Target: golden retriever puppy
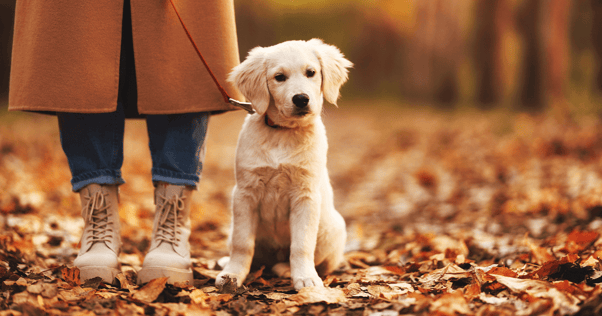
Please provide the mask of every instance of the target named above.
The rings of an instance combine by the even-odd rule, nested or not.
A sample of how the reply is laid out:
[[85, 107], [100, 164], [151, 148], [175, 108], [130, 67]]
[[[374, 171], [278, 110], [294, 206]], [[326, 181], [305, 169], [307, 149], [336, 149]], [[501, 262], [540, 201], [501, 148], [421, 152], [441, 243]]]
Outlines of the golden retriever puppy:
[[336, 269], [342, 262], [346, 237], [345, 220], [334, 208], [333, 195], [327, 168], [327, 140], [325, 128], [321, 119], [323, 99], [335, 105], [339, 95], [339, 89], [348, 77], [348, 70], [352, 65], [335, 46], [324, 44], [319, 38], [306, 41], [290, 41], [269, 47], [258, 47], [251, 50], [245, 61], [233, 69], [228, 80], [233, 83], [252, 104], [256, 112], [247, 116], [239, 136], [236, 155], [236, 185], [233, 192], [230, 259], [216, 279], [216, 285], [221, 288], [230, 280], [240, 287], [253, 266], [265, 265], [272, 268], [276, 263], [290, 262], [290, 274], [295, 289], [311, 286], [324, 286], [318, 274], [324, 275]]

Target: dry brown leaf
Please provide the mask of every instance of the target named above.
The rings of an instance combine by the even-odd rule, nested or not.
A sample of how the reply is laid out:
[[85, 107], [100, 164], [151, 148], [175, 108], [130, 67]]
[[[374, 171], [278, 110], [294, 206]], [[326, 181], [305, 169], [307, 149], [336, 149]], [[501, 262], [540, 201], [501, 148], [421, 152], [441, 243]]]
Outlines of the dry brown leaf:
[[61, 272], [63, 280], [67, 282], [72, 285], [77, 286], [81, 285], [81, 281], [79, 276], [80, 274], [80, 270], [76, 267], [74, 267], [70, 268], [66, 267], [61, 270]]
[[580, 264], [581, 267], [584, 267], [588, 266], [594, 268], [598, 267], [600, 264], [600, 260], [596, 257], [593, 256], [595, 255], [589, 255], [586, 260], [583, 260]]
[[541, 267], [535, 271], [527, 275], [527, 278], [538, 278], [540, 279], [545, 278], [559, 271], [561, 265], [569, 263], [573, 263], [580, 258], [575, 254], [570, 254], [558, 260], [554, 260], [543, 263]]
[[58, 292], [57, 290], [57, 286], [54, 284], [46, 283], [39, 281], [35, 283], [27, 286], [27, 290], [29, 293], [36, 294], [40, 294], [42, 297], [47, 298], [52, 298], [56, 296]]
[[138, 290], [133, 293], [133, 298], [142, 302], [151, 303], [156, 300], [165, 288], [166, 283], [169, 277], [162, 277], [160, 278], [154, 279], [149, 282], [144, 286]]
[[587, 231], [573, 230], [568, 236], [564, 250], [569, 253], [575, 253], [579, 252], [583, 250], [588, 246], [593, 243], [599, 238], [600, 234], [597, 232], [591, 231]]
[[191, 301], [198, 305], [205, 307], [207, 307], [206, 301], [209, 299], [209, 295], [208, 295], [203, 291], [199, 289], [194, 289], [189, 295]]
[[482, 293], [481, 290], [481, 286], [477, 283], [476, 282], [468, 285], [463, 289], [465, 297], [470, 301], [477, 297]]
[[393, 273], [400, 275], [404, 275], [406, 272], [405, 268], [404, 267], [387, 265], [388, 266], [384, 266], [384, 270], [385, 269]]
[[442, 295], [432, 303], [429, 309], [431, 313], [435, 313], [439, 315], [457, 315], [459, 314], [463, 315], [472, 314], [470, 308], [463, 295], [461, 291], [455, 291], [451, 293], [446, 293]]
[[134, 292], [137, 287], [136, 285], [131, 284], [127, 278], [123, 273], [120, 273], [115, 277], [119, 280], [121, 289], [125, 289], [129, 291], [130, 293]]
[[533, 258], [532, 262], [538, 264], [542, 264], [545, 262], [551, 261], [556, 259], [549, 251], [548, 249], [540, 247], [534, 244], [530, 239], [526, 238], [526, 243], [529, 248], [530, 248]]
[[86, 288], [82, 288], [78, 286], [71, 289], [69, 290], [59, 291], [59, 294], [58, 294], [60, 298], [66, 301], [75, 301], [84, 300], [89, 298], [93, 296], [96, 291], [94, 289]]
[[231, 301], [233, 297], [233, 295], [231, 294], [216, 294], [212, 293], [208, 296], [210, 297], [209, 299], [210, 301], [219, 302], [224, 302]]
[[215, 270], [206, 269], [202, 267], [194, 267], [193, 270], [202, 275], [210, 279], [215, 280], [221, 271]]
[[249, 273], [249, 274], [246, 279], [244, 284], [247, 285], [248, 285], [254, 282], [259, 278], [261, 277], [265, 268], [265, 266], [261, 266], [261, 268], [256, 271]]
[[300, 289], [297, 294], [291, 295], [288, 300], [292, 301], [299, 305], [309, 304], [316, 303], [324, 302], [328, 304], [333, 304], [342, 303], [347, 301], [345, 294], [341, 289], [324, 287], [305, 287]]
[[118, 299], [116, 302], [115, 307], [115, 311], [117, 315], [130, 315], [134, 316], [141, 315], [139, 316], [145, 315], [145, 313], [144, 308], [135, 304], [129, 303], [125, 301]]
[[552, 299], [555, 307], [562, 315], [575, 313], [579, 310], [578, 303], [580, 301], [570, 294], [561, 292], [550, 283], [537, 280], [521, 279], [502, 276], [498, 275], [494, 275], [494, 276], [498, 282], [504, 285], [513, 292], [518, 293], [526, 293], [534, 297]]
[[513, 271], [508, 268], [504, 267], [494, 267], [491, 269], [486, 273], [491, 274], [500, 275], [504, 276], [513, 277], [517, 277], [517, 273]]

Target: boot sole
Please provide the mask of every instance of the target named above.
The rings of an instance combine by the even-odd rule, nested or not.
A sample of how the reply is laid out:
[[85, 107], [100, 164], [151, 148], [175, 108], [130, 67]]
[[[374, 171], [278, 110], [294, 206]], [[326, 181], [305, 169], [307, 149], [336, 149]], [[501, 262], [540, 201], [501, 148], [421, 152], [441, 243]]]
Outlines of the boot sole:
[[117, 269], [104, 266], [88, 266], [79, 268], [80, 274], [80, 280], [83, 282], [87, 281], [87, 280], [99, 277], [102, 279], [105, 284], [114, 284], [116, 276], [121, 272]]
[[193, 285], [193, 273], [191, 269], [181, 269], [166, 267], [146, 267], [141, 269], [138, 273], [138, 284], [142, 284], [147, 283], [152, 280], [158, 278], [164, 277], [168, 277], [167, 283], [172, 284], [179, 282], [188, 282], [189, 285]]

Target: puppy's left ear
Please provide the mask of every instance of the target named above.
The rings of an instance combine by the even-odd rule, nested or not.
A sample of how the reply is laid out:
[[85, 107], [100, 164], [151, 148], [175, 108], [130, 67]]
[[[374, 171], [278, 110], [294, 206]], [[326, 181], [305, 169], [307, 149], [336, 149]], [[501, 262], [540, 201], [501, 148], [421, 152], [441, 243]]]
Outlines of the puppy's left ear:
[[270, 100], [270, 93], [267, 85], [265, 61], [264, 55], [266, 49], [262, 47], [256, 47], [250, 51], [246, 59], [232, 70], [227, 80], [235, 85], [244, 96], [251, 102], [254, 109], [259, 115], [263, 115], [267, 110]]
[[322, 70], [322, 89], [324, 94], [324, 98], [330, 103], [335, 105], [339, 96], [340, 87], [348, 80], [348, 72], [347, 68], [351, 68], [353, 64], [343, 56], [339, 49], [334, 46], [323, 43], [323, 41], [319, 39], [313, 39], [307, 42], [313, 46], [315, 52], [321, 64]]

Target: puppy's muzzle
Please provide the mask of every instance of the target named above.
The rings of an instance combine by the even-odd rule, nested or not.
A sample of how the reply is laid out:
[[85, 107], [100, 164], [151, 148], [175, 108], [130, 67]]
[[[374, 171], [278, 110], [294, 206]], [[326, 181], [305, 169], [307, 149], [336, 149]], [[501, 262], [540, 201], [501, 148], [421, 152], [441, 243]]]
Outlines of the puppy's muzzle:
[[308, 105], [310, 100], [308, 95], [303, 93], [304, 94], [297, 94], [293, 96], [292, 101], [296, 108], [295, 114], [299, 115], [304, 115], [308, 113], [309, 113], [309, 109]]

